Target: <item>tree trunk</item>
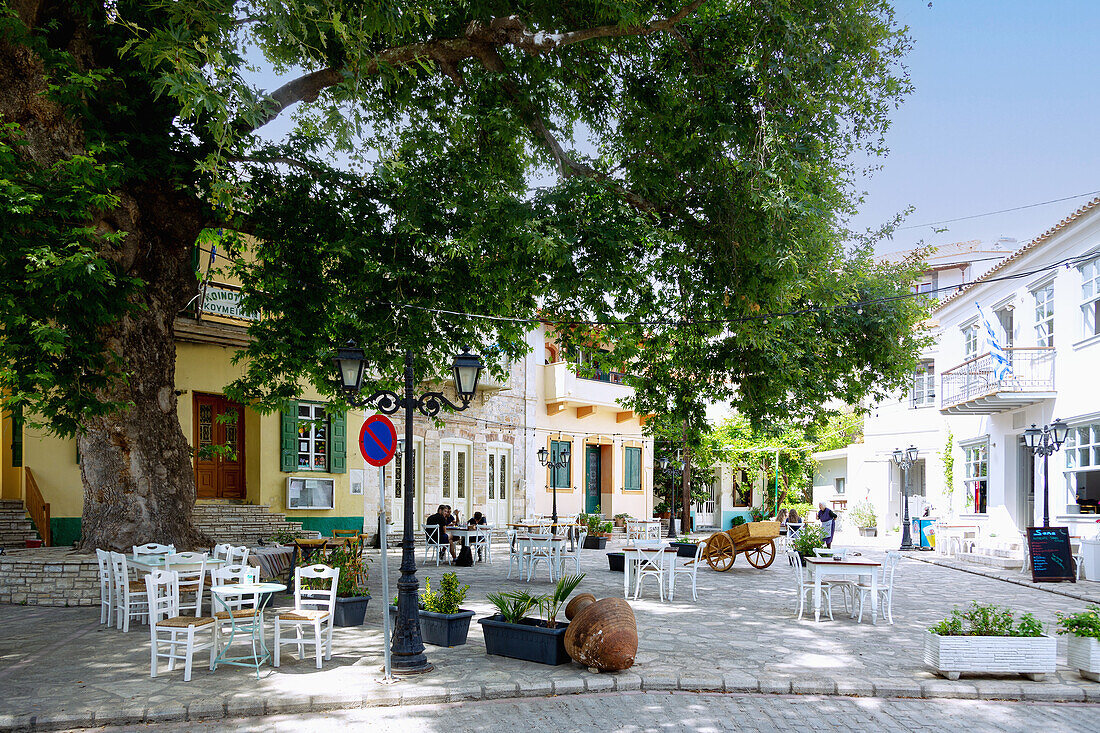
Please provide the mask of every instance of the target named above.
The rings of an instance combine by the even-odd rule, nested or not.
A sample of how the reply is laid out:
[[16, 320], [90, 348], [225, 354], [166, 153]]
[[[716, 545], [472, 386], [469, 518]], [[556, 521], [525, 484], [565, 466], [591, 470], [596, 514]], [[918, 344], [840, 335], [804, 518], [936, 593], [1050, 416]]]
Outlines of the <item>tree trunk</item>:
[[[125, 548], [152, 540], [187, 548], [199, 541], [190, 519], [195, 490], [189, 447], [176, 414], [174, 318], [198, 289], [190, 254], [203, 225], [201, 202], [166, 170], [151, 170], [145, 179], [133, 178], [120, 184], [118, 208], [88, 213], [90, 225], [102, 232], [126, 232], [121, 246], [103, 245], [98, 254], [126, 273], [141, 278], [146, 284], [133, 298], [141, 308], [98, 332], [103, 349], [118, 355], [127, 378], [100, 395], [103, 400], [122, 400], [131, 405], [121, 413], [83, 419], [79, 442], [84, 499], [81, 548]], [[43, 168], [87, 151], [82, 122], [47, 94], [47, 71], [41, 58], [29, 47], [0, 34], [0, 120], [20, 125], [27, 143], [17, 154]], [[27, 27], [54, 27], [47, 40], [54, 51], [69, 53], [81, 70], [93, 68], [99, 59], [118, 59], [117, 48], [103, 47], [77, 4], [19, 0], [12, 8]]]
[[693, 529], [690, 509], [690, 491], [691, 457], [690, 448], [688, 442], [688, 422], [685, 418], [684, 425], [682, 487], [681, 528], [681, 532], [685, 534]]

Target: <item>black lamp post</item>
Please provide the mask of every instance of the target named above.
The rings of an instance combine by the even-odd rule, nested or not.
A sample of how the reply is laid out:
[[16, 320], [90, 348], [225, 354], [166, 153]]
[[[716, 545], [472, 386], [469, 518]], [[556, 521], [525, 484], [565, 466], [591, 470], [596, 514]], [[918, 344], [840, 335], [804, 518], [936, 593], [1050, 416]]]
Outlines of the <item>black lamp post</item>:
[[[675, 539], [677, 535], [675, 522], [676, 520], [676, 509], [677, 503], [675, 500], [675, 489], [674, 486], [670, 491], [670, 512], [668, 536], [671, 539]], [[662, 470], [669, 470], [670, 466], [673, 475], [678, 475], [682, 473], [682, 464], [671, 464], [667, 458], [663, 457], [659, 460], [659, 464]]]
[[1051, 424], [1044, 426], [1041, 430], [1034, 424], [1024, 432], [1025, 443], [1034, 454], [1043, 458], [1043, 472], [1044, 476], [1043, 487], [1043, 527], [1049, 527], [1048, 465], [1050, 456], [1061, 448], [1068, 435], [1069, 427], [1065, 422], [1056, 418]]
[[567, 443], [561, 446], [553, 456], [544, 446], [537, 453], [540, 464], [549, 469], [552, 494], [552, 533], [556, 534], [558, 519], [556, 496], [556, 480], [555, 471], [568, 465], [570, 451]]
[[901, 467], [904, 473], [904, 478], [902, 490], [903, 496], [903, 514], [902, 539], [899, 551], [910, 551], [916, 549], [912, 542], [910, 527], [909, 502], [909, 472], [911, 467], [916, 461], [918, 457], [918, 449], [911, 445], [907, 450], [895, 449], [892, 456], [894, 463]]
[[404, 438], [399, 443], [404, 461], [404, 505], [401, 574], [398, 583], [398, 612], [391, 643], [393, 673], [407, 675], [428, 672], [434, 669], [425, 656], [419, 621], [413, 521], [414, 466], [413, 461], [413, 415], [415, 410], [427, 417], [435, 417], [445, 405], [457, 411], [465, 410], [474, 396], [483, 365], [479, 356], [470, 353], [467, 347], [455, 358], [452, 367], [455, 390], [461, 405], [452, 404], [441, 392], [426, 392], [418, 398], [414, 392], [413, 352], [407, 349], [405, 355], [404, 396], [383, 389], [365, 398], [360, 394], [365, 358], [365, 353], [350, 342], [338, 350], [332, 361], [340, 376], [341, 384], [349, 404], [376, 409], [383, 414], [393, 414], [400, 409], [405, 409]]

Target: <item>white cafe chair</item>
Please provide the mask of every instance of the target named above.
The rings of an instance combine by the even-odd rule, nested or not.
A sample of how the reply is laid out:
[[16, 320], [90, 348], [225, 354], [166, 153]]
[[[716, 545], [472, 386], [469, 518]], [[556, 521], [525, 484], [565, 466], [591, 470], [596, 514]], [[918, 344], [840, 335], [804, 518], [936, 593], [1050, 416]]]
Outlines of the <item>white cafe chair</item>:
[[632, 554], [637, 561], [637, 565], [634, 575], [634, 584], [633, 599], [637, 600], [641, 589], [643, 580], [647, 577], [654, 578], [658, 583], [659, 598], [663, 601], [665, 596], [664, 589], [664, 581], [666, 573], [666, 554], [663, 547], [657, 543], [648, 546], [645, 540], [634, 541], [634, 549], [628, 552]]
[[572, 561], [575, 565], [575, 574], [581, 574], [580, 553], [587, 534], [587, 528], [581, 528], [579, 531], [576, 544], [573, 550], [559, 549], [558, 553], [559, 577], [564, 577], [566, 563]]
[[426, 537], [425, 546], [425, 554], [424, 563], [426, 564], [434, 558], [437, 568], [441, 562], [441, 558], [449, 563], [451, 560], [449, 553], [450, 546], [449, 543], [441, 540], [441, 529], [440, 525], [430, 525], [424, 524], [422, 527]]
[[110, 558], [115, 592], [114, 597], [116, 628], [129, 632], [130, 619], [147, 620], [149, 611], [147, 587], [144, 581], [131, 579], [126, 555], [116, 552], [110, 552]]
[[[787, 554], [794, 571], [796, 580], [796, 589], [798, 597], [798, 612], [797, 619], [801, 620], [808, 597], [814, 593], [814, 584], [807, 577], [801, 562], [801, 558], [795, 550], [789, 550]], [[825, 600], [827, 612], [830, 620], [834, 620], [832, 611], [831, 592], [833, 585], [828, 581], [821, 581], [821, 592]]]
[[556, 548], [553, 535], [548, 532], [544, 534], [529, 534], [526, 544], [527, 552], [526, 562], [528, 583], [532, 578], [537, 564], [542, 561], [547, 565], [551, 582], [555, 582], [556, 551], [561, 548]]
[[[892, 617], [892, 595], [896, 569], [901, 559], [901, 553], [897, 551], [891, 551], [886, 553], [886, 560], [881, 570], [881, 576], [878, 583], [878, 600], [880, 616], [891, 624], [895, 623]], [[854, 586], [859, 598], [858, 605], [858, 617], [860, 624], [862, 621], [865, 598], [869, 598], [871, 591], [871, 586], [866, 583], [861, 583]]]
[[[194, 652], [209, 649], [210, 653], [209, 669], [214, 669], [218, 636], [218, 625], [214, 617], [181, 616], [179, 612], [179, 576], [174, 570], [153, 570], [145, 579], [150, 608], [151, 658], [151, 678], [158, 677], [158, 658], [167, 658], [169, 662], [169, 671], [173, 670], [177, 659], [184, 659], [184, 682], [190, 682]], [[197, 634], [210, 632], [209, 640], [199, 640]], [[160, 652], [160, 645], [167, 645], [167, 653]]]
[[507, 579], [511, 578], [513, 568], [514, 566], [517, 570], [521, 578], [525, 571], [525, 556], [523, 544], [519, 539], [519, 531], [513, 528], [509, 528], [506, 533], [509, 547], [509, 561]]
[[207, 553], [189, 552], [169, 554], [165, 559], [164, 569], [175, 571], [178, 576], [178, 589], [180, 596], [178, 607], [178, 611], [193, 610], [195, 617], [202, 616], [204, 583], [205, 583]]
[[691, 578], [691, 588], [693, 601], [697, 601], [697, 571], [699, 566], [702, 562], [702, 553], [705, 542], [699, 542], [696, 546], [696, 551], [694, 557], [680, 564], [676, 556], [672, 557], [669, 571], [670, 575], [669, 580], [669, 599], [671, 602], [674, 598], [675, 579], [677, 575], [684, 575]]
[[132, 548], [133, 556], [138, 557], [144, 555], [165, 555], [175, 553], [176, 549], [173, 544], [164, 545], [155, 543], [150, 543], [143, 545], [134, 545]]
[[[293, 609], [280, 612], [275, 615], [274, 648], [273, 666], [279, 667], [281, 662], [281, 646], [285, 644], [297, 646], [299, 658], [304, 660], [304, 645], [311, 644], [315, 649], [316, 668], [322, 669], [322, 659], [331, 660], [332, 650], [333, 619], [340, 569], [319, 564], [308, 567], [296, 567], [294, 583], [295, 605]], [[302, 587], [302, 579], [332, 579], [328, 589], [306, 589]], [[283, 627], [293, 627], [294, 636], [286, 640], [282, 639]], [[312, 639], [306, 637], [303, 629], [306, 625], [312, 628]]]
[[111, 625], [114, 614], [114, 574], [112, 570], [110, 552], [98, 548], [96, 552], [99, 574], [100, 596], [100, 607], [101, 613], [100, 624]]
[[469, 535], [469, 542], [472, 553], [481, 561], [492, 564], [491, 551], [491, 536], [492, 528], [486, 525], [475, 526], [475, 531]]

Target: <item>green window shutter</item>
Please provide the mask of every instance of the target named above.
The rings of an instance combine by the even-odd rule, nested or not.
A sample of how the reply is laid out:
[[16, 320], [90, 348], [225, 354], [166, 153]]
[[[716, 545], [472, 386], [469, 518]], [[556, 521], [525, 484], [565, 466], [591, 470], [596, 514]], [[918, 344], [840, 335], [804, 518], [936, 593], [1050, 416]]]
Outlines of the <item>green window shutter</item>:
[[23, 464], [23, 425], [22, 406], [14, 408], [11, 413], [12, 418], [11, 420], [12, 430], [11, 443], [12, 467], [21, 467]]
[[297, 470], [298, 446], [298, 402], [290, 401], [285, 406], [281, 416], [281, 434], [280, 469], [283, 472], [293, 472]]
[[329, 453], [329, 472], [339, 474], [346, 472], [346, 412], [329, 413], [330, 424]]
[[632, 490], [641, 490], [641, 449], [634, 447], [626, 447], [626, 469], [625, 484], [627, 489]]
[[[553, 485], [559, 488], [570, 488], [570, 467], [572, 456], [571, 454], [566, 460], [566, 464], [560, 468], [554, 469], [552, 477]], [[561, 449], [570, 444], [565, 441], [551, 441], [551, 446], [552, 456], [559, 456]]]

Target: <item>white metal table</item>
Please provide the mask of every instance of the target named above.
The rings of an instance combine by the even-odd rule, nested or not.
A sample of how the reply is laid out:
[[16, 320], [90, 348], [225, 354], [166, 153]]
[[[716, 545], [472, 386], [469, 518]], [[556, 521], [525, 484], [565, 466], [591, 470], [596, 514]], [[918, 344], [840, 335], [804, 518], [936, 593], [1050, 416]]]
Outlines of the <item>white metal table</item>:
[[[230, 633], [229, 638], [215, 659], [214, 670], [220, 664], [250, 667], [255, 668], [258, 680], [260, 667], [272, 657], [265, 643], [263, 613], [267, 604], [261, 603], [261, 595], [284, 591], [288, 587], [282, 583], [262, 582], [260, 583], [241, 583], [212, 586], [210, 590], [213, 598], [228, 614], [230, 625]], [[252, 655], [228, 657], [228, 652], [239, 629], [243, 632], [246, 628], [250, 633]], [[230, 608], [225, 598], [252, 594], [255, 614], [241, 617], [235, 611], [243, 610]], [[220, 618], [216, 623], [222, 623]]]
[[817, 557], [805, 557], [807, 568], [813, 577], [814, 591], [814, 609], [815, 621], [820, 621], [821, 601], [821, 584], [823, 575], [836, 576], [870, 577], [872, 623], [877, 625], [878, 595], [878, 569], [882, 567], [881, 563], [865, 560], [836, 560], [831, 558]]

